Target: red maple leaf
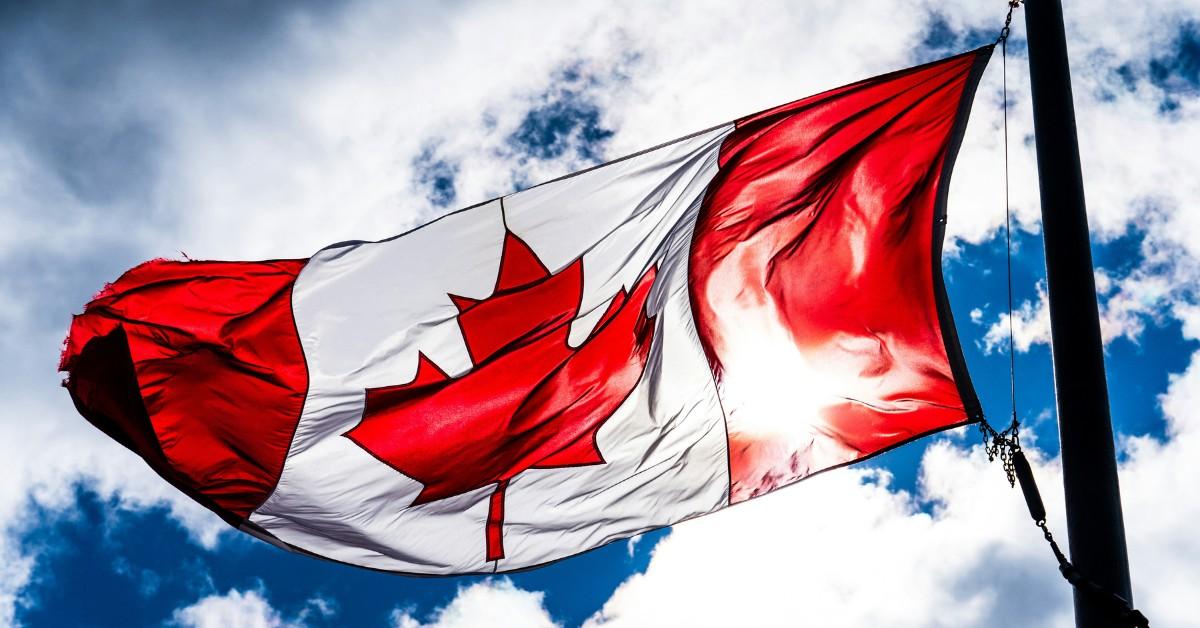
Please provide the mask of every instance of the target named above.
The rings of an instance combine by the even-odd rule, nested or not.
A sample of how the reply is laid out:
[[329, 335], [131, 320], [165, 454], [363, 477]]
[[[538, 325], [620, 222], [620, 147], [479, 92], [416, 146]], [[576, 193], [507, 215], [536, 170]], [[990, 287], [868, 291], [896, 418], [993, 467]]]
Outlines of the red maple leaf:
[[629, 296], [623, 288], [613, 299], [587, 339], [576, 348], [568, 344], [569, 327], [578, 315], [583, 285], [582, 258], [552, 275], [525, 243], [507, 231], [494, 293], [482, 301], [449, 294], [459, 311], [457, 318], [473, 367], [454, 379], [421, 353], [415, 378], [406, 384], [367, 389], [363, 420], [344, 435], [381, 461], [424, 485], [413, 506], [451, 497], [494, 484], [485, 531], [486, 561], [504, 558], [502, 533], [505, 491], [511, 478], [529, 468], [558, 468], [605, 463], [595, 439], [598, 429], [628, 396], [642, 376], [654, 331], [645, 312], [645, 303], [657, 269], [646, 270]]

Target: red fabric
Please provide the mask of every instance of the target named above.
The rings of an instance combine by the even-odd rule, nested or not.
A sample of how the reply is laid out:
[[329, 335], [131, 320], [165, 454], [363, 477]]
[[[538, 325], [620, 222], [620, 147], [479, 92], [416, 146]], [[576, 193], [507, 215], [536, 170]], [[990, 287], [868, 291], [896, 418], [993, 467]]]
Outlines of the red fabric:
[[152, 261], [132, 269], [98, 295], [73, 322], [60, 368], [70, 374], [66, 384], [81, 412], [98, 427], [146, 459], [160, 474], [228, 519], [244, 518], [270, 495], [278, 479], [307, 394], [307, 370], [290, 307], [291, 288], [304, 263], [303, 259], [265, 262], [190, 262]]
[[[703, 345], [719, 383], [723, 378], [738, 312], [748, 307], [766, 307], [783, 324], [797, 351], [809, 363], [855, 383], [855, 391], [828, 391], [844, 400], [824, 410], [827, 435], [863, 457], [929, 431], [969, 419], [952, 370], [937, 305], [941, 261], [935, 256], [935, 208], [960, 105], [979, 54], [991, 54], [986, 48], [929, 65], [860, 82], [741, 119], [722, 146], [718, 174], [708, 188], [694, 236], [690, 267], [694, 312]], [[731, 501], [739, 501], [803, 476], [805, 471], [784, 479], [761, 476], [761, 457], [782, 455], [770, 436], [740, 431], [730, 422]], [[863, 381], [874, 382], [868, 395], [861, 394]]]
[[606, 463], [596, 444], [596, 432], [629, 395], [642, 377], [654, 332], [644, 307], [657, 271], [652, 266], [631, 290], [617, 293], [587, 339], [575, 348], [568, 343], [570, 323], [578, 317], [584, 274], [581, 258], [552, 275], [525, 242], [507, 233], [494, 294], [484, 300], [453, 298], [461, 309], [457, 320], [474, 366], [468, 373], [453, 379], [422, 354], [415, 377], [409, 383], [367, 390], [362, 421], [344, 435], [381, 461], [424, 484], [414, 506], [458, 495], [494, 484], [485, 534], [487, 560], [503, 558], [504, 494], [510, 479], [528, 469], [597, 465]]

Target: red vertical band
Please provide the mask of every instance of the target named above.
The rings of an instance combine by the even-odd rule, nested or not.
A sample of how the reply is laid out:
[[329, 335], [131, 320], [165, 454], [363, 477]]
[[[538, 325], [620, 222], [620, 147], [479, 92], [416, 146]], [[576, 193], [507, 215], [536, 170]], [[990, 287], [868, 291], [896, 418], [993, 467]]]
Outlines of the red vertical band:
[[73, 320], [60, 368], [70, 374], [65, 384], [80, 412], [93, 424], [144, 458], [161, 476], [236, 525], [269, 497], [277, 482], [304, 404], [308, 373], [291, 313], [290, 294], [304, 260], [257, 262], [175, 262], [158, 260], [139, 265], [108, 286]]
[[505, 555], [504, 551], [502, 530], [504, 519], [504, 506], [505, 492], [510, 480], [500, 480], [490, 498], [488, 517], [486, 525], [486, 561], [493, 561], [503, 559]]
[[816, 441], [857, 460], [915, 437], [977, 418], [977, 403], [963, 367], [941, 281], [940, 251], [949, 168], [961, 137], [974, 88], [992, 49], [987, 48], [843, 87], [741, 119], [721, 148], [718, 172], [708, 188], [695, 229], [689, 267], [692, 302], [701, 341], [718, 382], [732, 384], [761, 364], [730, 363], [744, 341], [747, 311], [776, 326], [798, 362], [818, 371], [830, 401], [814, 416], [796, 416], [794, 428], [785, 420], [755, 432], [729, 421], [731, 501], [741, 501], [847, 460], [805, 449]]

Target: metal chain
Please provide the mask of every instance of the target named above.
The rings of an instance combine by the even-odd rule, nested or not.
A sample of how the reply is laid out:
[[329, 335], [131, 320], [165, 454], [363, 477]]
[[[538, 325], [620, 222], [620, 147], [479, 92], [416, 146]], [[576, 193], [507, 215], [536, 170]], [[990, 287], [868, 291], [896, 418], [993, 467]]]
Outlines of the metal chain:
[[1017, 479], [1014, 463], [1015, 457], [1021, 450], [1019, 434], [1019, 423], [1015, 418], [1006, 430], [996, 431], [985, 419], [978, 424], [983, 440], [984, 451], [988, 457], [989, 462], [999, 459], [1007, 477], [1010, 487], [1015, 487]]
[[1018, 8], [1022, 5], [1024, 0], [1008, 0], [1008, 5], [1009, 9], [1002, 29], [996, 43], [1000, 43], [1006, 40], [1010, 32], [1011, 23], [1014, 10]]

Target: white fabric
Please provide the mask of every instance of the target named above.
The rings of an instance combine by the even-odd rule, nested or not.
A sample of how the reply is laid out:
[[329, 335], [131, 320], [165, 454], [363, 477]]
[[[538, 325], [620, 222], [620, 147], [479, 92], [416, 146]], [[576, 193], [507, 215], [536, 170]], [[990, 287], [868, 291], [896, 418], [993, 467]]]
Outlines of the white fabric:
[[[310, 386], [300, 423], [275, 492], [250, 519], [287, 543], [333, 559], [374, 568], [419, 573], [494, 572], [530, 567], [722, 507], [729, 503], [725, 422], [692, 319], [687, 286], [687, 258], [692, 226], [706, 187], [716, 171], [717, 152], [732, 124], [623, 160], [504, 198], [458, 212], [392, 240], [328, 248], [315, 255], [298, 278], [293, 294], [293, 310], [309, 370]], [[571, 343], [583, 342], [620, 288], [632, 286], [648, 267], [657, 263], [658, 277], [646, 306], [657, 327], [643, 380], [596, 435], [606, 464], [556, 469], [530, 469], [513, 478], [506, 492], [504, 535], [505, 559], [485, 561], [483, 538], [492, 486], [417, 506], [410, 505], [422, 487], [342, 436], [361, 420], [366, 388], [403, 384], [414, 378], [419, 350], [454, 377], [465, 373], [471, 365], [449, 293], [476, 298], [488, 297], [496, 283], [505, 226], [529, 245], [552, 273], [583, 257], [584, 283], [580, 315], [571, 327]]]

